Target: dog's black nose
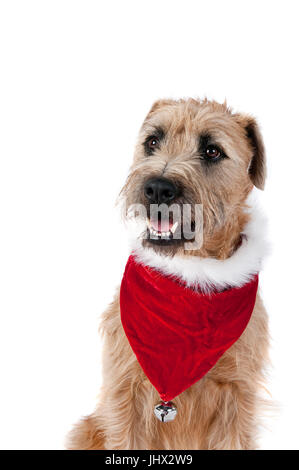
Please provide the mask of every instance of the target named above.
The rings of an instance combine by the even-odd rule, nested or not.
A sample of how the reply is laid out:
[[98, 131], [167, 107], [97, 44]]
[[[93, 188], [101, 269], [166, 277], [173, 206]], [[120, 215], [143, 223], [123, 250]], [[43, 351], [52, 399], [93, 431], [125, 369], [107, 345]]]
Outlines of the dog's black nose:
[[165, 178], [150, 178], [145, 184], [144, 189], [144, 193], [146, 197], [150, 202], [155, 204], [168, 203], [174, 199], [178, 195], [178, 190], [176, 186], [169, 180]]

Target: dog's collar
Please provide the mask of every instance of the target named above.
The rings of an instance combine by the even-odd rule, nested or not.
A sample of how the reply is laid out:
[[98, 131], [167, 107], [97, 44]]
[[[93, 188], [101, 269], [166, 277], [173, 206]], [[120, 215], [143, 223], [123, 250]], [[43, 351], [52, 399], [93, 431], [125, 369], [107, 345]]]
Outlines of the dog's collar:
[[132, 243], [132, 251], [137, 262], [150, 267], [168, 276], [171, 276], [184, 282], [187, 286], [200, 289], [207, 292], [215, 289], [220, 291], [228, 287], [241, 287], [252, 279], [260, 270], [263, 259], [268, 251], [268, 245], [265, 239], [266, 225], [266, 219], [257, 205], [252, 196], [248, 201], [249, 207], [250, 219], [243, 231], [242, 236], [242, 243], [230, 257], [224, 260], [220, 260], [209, 258], [201, 258], [197, 256], [177, 256], [171, 257], [156, 253], [153, 249], [143, 247], [142, 242], [139, 238], [135, 239]]
[[180, 282], [136, 261], [134, 256], [130, 256], [124, 274], [120, 291], [120, 307], [122, 324], [130, 344], [144, 372], [159, 394], [164, 403], [156, 406], [155, 413], [162, 421], [165, 417], [165, 413], [174, 418], [176, 411], [172, 404], [167, 403], [199, 380], [214, 366], [219, 359], [238, 339], [248, 324], [254, 307], [259, 277], [256, 275], [240, 288], [230, 288], [222, 292], [204, 293], [188, 288]]

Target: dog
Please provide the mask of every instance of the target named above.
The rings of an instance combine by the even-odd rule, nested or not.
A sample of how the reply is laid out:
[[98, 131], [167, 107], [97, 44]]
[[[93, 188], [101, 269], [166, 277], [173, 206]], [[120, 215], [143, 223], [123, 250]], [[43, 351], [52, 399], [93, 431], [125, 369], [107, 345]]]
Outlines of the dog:
[[[265, 151], [262, 137], [256, 120], [248, 115], [233, 112], [227, 105], [204, 99], [164, 99], [154, 103], [141, 128], [130, 173], [121, 194], [126, 214], [132, 205], [145, 207], [143, 235], [136, 238], [133, 248], [134, 262], [146, 268], [145, 275], [153, 272], [181, 282], [192, 292], [199, 290], [208, 294], [237, 290], [257, 276], [265, 250], [263, 217], [250, 204], [253, 187], [263, 189], [266, 175]], [[261, 404], [260, 391], [263, 387], [268, 357], [269, 336], [267, 315], [259, 293], [255, 291], [249, 320], [240, 334], [204, 374], [173, 399], [177, 416], [170, 422], [161, 422], [153, 411], [160, 401], [159, 393], [147, 376], [133, 347], [121, 319], [120, 290], [102, 317], [101, 330], [104, 338], [103, 361], [103, 383], [100, 400], [95, 412], [75, 425], [68, 438], [67, 449], [167, 449], [244, 450], [257, 448], [258, 431]], [[151, 225], [150, 205], [162, 203], [167, 207], [174, 203], [181, 207], [186, 204], [191, 206], [189, 232], [201, 231], [201, 243], [192, 245], [192, 240], [183, 233], [183, 222], [178, 228], [180, 236], [175, 238], [172, 232], [174, 221], [168, 222], [165, 231], [161, 230], [161, 218]], [[202, 223], [196, 224], [194, 208], [198, 204], [202, 209]], [[153, 369], [159, 379], [160, 362]], [[161, 295], [167, 297], [168, 293], [162, 290]]]

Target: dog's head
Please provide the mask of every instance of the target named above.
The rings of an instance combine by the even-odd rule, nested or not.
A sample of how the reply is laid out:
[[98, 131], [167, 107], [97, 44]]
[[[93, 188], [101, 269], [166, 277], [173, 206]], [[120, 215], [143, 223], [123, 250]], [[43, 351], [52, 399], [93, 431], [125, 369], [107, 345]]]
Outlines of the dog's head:
[[[186, 100], [161, 100], [154, 103], [140, 130], [133, 163], [128, 179], [122, 191], [127, 209], [133, 205], [141, 205], [146, 209], [142, 216], [148, 220], [143, 244], [166, 254], [186, 253], [186, 240], [190, 241], [200, 229], [202, 236], [202, 247], [190, 252], [206, 256], [221, 257], [225, 238], [232, 238], [231, 244], [237, 243], [240, 231], [247, 220], [245, 212], [246, 199], [254, 185], [262, 190], [265, 179], [265, 159], [263, 141], [256, 122], [251, 116], [232, 113], [226, 105], [206, 100], [201, 101], [190, 99]], [[166, 218], [163, 212], [151, 212], [151, 208], [162, 204], [166, 208], [190, 206], [188, 224], [184, 222], [184, 217], [178, 217], [176, 210], [170, 212], [170, 216]], [[195, 207], [202, 207], [202, 219], [197, 219]]]

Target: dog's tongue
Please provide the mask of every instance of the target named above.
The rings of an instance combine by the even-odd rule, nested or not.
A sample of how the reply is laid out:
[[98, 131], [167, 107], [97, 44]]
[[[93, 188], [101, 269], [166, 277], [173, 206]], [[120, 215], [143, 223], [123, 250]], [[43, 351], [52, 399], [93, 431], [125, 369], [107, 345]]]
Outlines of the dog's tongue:
[[157, 231], [162, 232], [166, 232], [170, 231], [174, 223], [166, 219], [164, 220], [151, 220], [151, 226]]

